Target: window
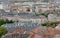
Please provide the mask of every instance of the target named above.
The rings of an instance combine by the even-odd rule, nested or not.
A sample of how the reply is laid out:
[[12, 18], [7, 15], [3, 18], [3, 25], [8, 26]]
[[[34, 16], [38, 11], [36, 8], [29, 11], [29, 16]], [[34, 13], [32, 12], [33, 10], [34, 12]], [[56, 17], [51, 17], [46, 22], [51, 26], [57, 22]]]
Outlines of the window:
[[32, 12], [35, 12], [35, 9], [32, 9]]
[[40, 10], [37, 12], [42, 13], [42, 9], [38, 9]]

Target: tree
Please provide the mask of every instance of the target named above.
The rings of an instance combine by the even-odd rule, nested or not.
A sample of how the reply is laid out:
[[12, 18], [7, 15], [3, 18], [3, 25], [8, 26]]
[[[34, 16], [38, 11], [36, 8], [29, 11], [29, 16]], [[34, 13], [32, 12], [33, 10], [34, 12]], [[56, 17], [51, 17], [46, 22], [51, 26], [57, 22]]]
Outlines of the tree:
[[1, 26], [0, 29], [0, 38], [1, 38], [1, 36], [7, 33], [7, 29], [6, 28]]
[[3, 19], [0, 19], [0, 26], [6, 23], [5, 22]]
[[6, 19], [5, 23], [14, 23], [14, 21]]
[[46, 16], [44, 17], [48, 17], [48, 14], [42, 13], [41, 15]]

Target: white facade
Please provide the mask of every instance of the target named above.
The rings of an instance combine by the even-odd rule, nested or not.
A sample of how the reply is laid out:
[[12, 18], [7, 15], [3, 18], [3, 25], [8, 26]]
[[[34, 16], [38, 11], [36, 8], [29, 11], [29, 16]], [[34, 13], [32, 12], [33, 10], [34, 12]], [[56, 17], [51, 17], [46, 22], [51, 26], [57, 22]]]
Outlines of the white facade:
[[53, 14], [49, 14], [48, 17], [48, 21], [50, 21], [54, 22], [56, 20], [56, 16]]
[[38, 19], [31, 19], [32, 22], [37, 23], [43, 23], [47, 22], [47, 19], [45, 18], [42, 19], [42, 18]]
[[60, 21], [60, 16], [59, 18], [58, 14], [49, 14], [48, 17], [48, 21], [52, 22], [59, 21]]

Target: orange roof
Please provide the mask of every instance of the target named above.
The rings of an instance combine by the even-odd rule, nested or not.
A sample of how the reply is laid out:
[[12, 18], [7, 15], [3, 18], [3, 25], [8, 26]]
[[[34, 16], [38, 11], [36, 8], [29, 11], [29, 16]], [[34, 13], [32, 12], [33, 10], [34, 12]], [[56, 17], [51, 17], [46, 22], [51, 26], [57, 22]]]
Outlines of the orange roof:
[[18, 29], [12, 32], [13, 33], [20, 33], [24, 31], [24, 28], [20, 28], [22, 29]]
[[37, 28], [30, 30], [29, 33], [34, 33], [32, 32], [36, 33], [41, 29], [37, 27]]
[[[48, 38], [53, 35], [58, 34], [60, 34], [60, 30], [58, 30], [54, 28], [50, 27], [46, 27], [46, 28], [42, 33], [42, 34], [38, 31], [40, 31], [45, 27], [42, 28], [38, 27], [34, 29], [33, 29], [28, 32], [30, 35], [29, 34], [28, 38], [44, 38], [44, 36], [47, 36]], [[24, 28], [20, 29], [18, 29], [13, 32], [14, 34], [23, 32], [24, 30]]]
[[[43, 28], [38, 28], [40, 27], [36, 28], [28, 32], [32, 35], [29, 36], [29, 38], [42, 38], [44, 34], [46, 36], [48, 37], [52, 35], [59, 34], [60, 34], [60, 30], [56, 30], [55, 28], [50, 27], [46, 27], [46, 29], [43, 34], [43, 35], [39, 34], [38, 31], [39, 31]], [[36, 33], [36, 34], [35, 35], [35, 33]]]
[[43, 36], [38, 34], [33, 34], [28, 37], [29, 38], [43, 38]]
[[60, 30], [54, 30], [55, 35], [56, 34], [60, 34]]

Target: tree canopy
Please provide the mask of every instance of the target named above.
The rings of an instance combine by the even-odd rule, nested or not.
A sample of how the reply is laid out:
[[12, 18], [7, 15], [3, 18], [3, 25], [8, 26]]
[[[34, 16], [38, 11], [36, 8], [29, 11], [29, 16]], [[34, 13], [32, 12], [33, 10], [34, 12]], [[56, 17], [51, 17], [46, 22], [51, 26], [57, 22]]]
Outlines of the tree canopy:
[[0, 26], [7, 23], [15, 23], [11, 20], [5, 19], [7, 20], [0, 19]]
[[8, 23], [15, 23], [11, 20], [5, 19], [7, 20], [0, 19], [0, 37], [1, 38], [1, 36], [7, 33], [7, 28], [1, 26], [2, 25]]
[[0, 26], [0, 38], [1, 38], [1, 36], [7, 33], [7, 29], [4, 27]]

